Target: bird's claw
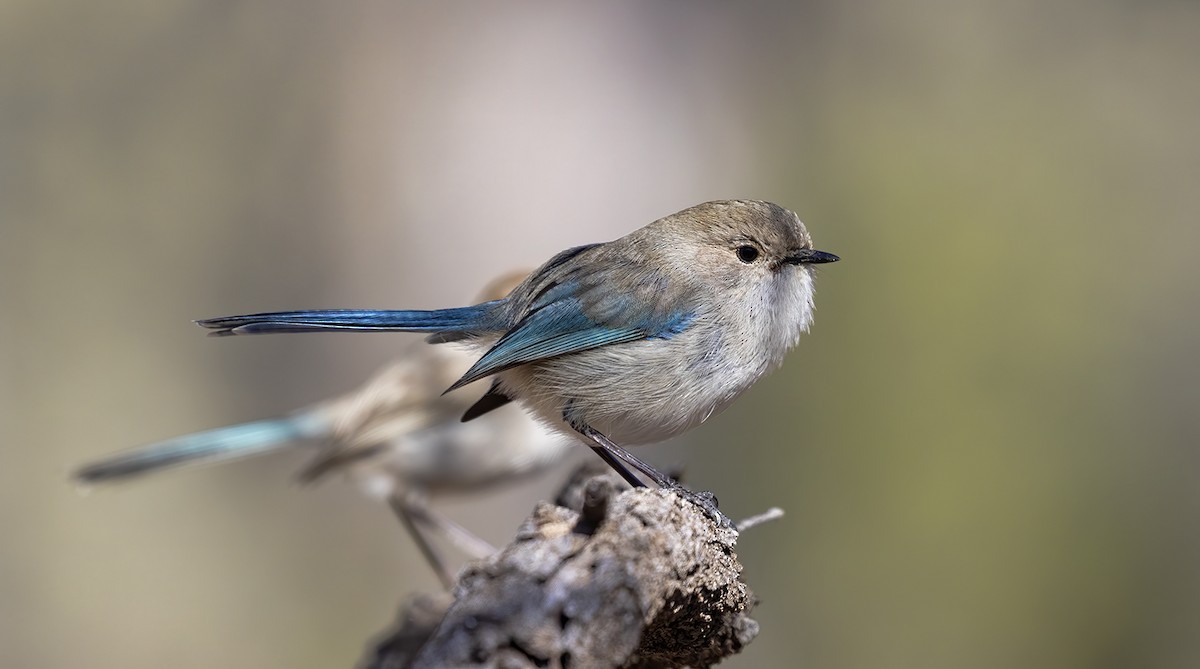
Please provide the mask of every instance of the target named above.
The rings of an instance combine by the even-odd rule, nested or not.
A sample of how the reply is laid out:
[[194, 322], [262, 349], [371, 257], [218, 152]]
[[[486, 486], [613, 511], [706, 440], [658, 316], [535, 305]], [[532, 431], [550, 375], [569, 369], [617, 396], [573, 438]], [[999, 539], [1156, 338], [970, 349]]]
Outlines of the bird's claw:
[[717, 497], [711, 491], [695, 491], [675, 482], [669, 489], [673, 492], [696, 506], [720, 528], [735, 528], [736, 524], [727, 516], [719, 510]]

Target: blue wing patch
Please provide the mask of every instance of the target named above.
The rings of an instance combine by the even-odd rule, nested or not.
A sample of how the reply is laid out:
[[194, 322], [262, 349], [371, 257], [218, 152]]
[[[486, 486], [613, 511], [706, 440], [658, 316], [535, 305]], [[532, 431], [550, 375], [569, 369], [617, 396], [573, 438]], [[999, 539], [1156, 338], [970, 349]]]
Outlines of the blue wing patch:
[[461, 378], [449, 388], [448, 392], [487, 376], [530, 362], [583, 351], [602, 346], [644, 339], [654, 334], [643, 327], [631, 326], [618, 327], [596, 324], [584, 312], [578, 298], [569, 298], [550, 303], [529, 314], [515, 327], [507, 333]]
[[[591, 245], [567, 250], [536, 271], [526, 284], [527, 293], [510, 295], [507, 306], [518, 308], [522, 315], [510, 321], [516, 323], [447, 392], [488, 376], [520, 365], [606, 346], [647, 339], [668, 339], [685, 331], [695, 319], [695, 286], [669, 281], [661, 272], [645, 271], [639, 276], [623, 276], [623, 281], [613, 281], [613, 273], [573, 264], [577, 257], [598, 246]], [[625, 285], [627, 290], [614, 290], [614, 284]]]

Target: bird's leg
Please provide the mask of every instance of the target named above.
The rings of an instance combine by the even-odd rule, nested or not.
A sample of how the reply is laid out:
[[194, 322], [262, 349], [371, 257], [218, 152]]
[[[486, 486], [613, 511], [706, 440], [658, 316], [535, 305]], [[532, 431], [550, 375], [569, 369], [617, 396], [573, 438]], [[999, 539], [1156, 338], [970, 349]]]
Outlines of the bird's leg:
[[419, 497], [414, 497], [410, 499], [409, 512], [413, 518], [441, 534], [459, 550], [472, 559], [479, 559], [490, 556], [497, 551], [496, 547], [461, 525], [445, 516], [435, 512]]
[[455, 583], [455, 579], [442, 555], [435, 549], [422, 526], [441, 532], [444, 537], [464, 553], [474, 557], [480, 557], [497, 552], [495, 548], [462, 526], [433, 512], [417, 494], [397, 492], [389, 498], [388, 503], [413, 540], [444, 586], [449, 590]]
[[400, 493], [389, 498], [389, 505], [415, 542], [429, 565], [433, 569], [445, 588], [450, 589], [455, 581], [439, 552], [435, 549], [416, 522], [410, 506]]
[[[629, 470], [618, 456], [605, 448], [602, 443], [599, 445], [589, 444], [593, 451], [633, 487], [635, 488], [646, 487], [645, 483]], [[579, 430], [585, 436], [592, 438], [586, 432]]]
[[[604, 459], [628, 480], [632, 475], [621, 471], [625, 466], [612, 463], [611, 458], [618, 459], [631, 466], [651, 479], [657, 486], [665, 488], [672, 488], [678, 485], [675, 481], [655, 468], [626, 450], [602, 433], [587, 425], [572, 425], [578, 432], [597, 445], [592, 448], [598, 451]], [[636, 486], [645, 486], [639, 482]]]
[[[646, 484], [630, 471], [621, 460], [619, 453], [627, 453], [621, 447], [610, 440], [604, 435], [583, 423], [573, 420], [571, 416], [572, 402], [569, 402], [563, 412], [564, 421], [586, 439], [585, 443], [608, 465], [628, 482], [630, 486], [635, 488], [646, 487]], [[660, 476], [652, 467], [642, 462], [643, 467], [650, 469]]]
[[592, 443], [588, 443], [595, 452], [635, 487], [645, 487], [620, 461], [632, 466], [652, 480], [661, 488], [673, 491], [699, 507], [720, 526], [733, 527], [733, 522], [718, 509], [716, 497], [708, 491], [695, 492], [678, 483], [639, 458], [635, 456], [600, 432], [585, 424], [567, 421], [573, 428]]

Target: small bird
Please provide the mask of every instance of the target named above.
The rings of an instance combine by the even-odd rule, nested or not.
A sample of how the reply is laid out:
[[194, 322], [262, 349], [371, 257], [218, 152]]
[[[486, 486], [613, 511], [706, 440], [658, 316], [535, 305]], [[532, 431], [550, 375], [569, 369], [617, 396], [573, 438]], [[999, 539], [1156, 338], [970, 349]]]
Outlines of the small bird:
[[[426, 495], [471, 492], [542, 470], [566, 455], [572, 440], [548, 428], [517, 407], [511, 407], [469, 424], [459, 420], [481, 393], [443, 394], [443, 390], [470, 367], [477, 356], [460, 346], [428, 346], [419, 341], [357, 390], [284, 417], [230, 426], [169, 439], [106, 458], [78, 469], [73, 478], [82, 485], [115, 482], [163, 469], [188, 464], [223, 462], [304, 444], [317, 444], [319, 449], [314, 460], [300, 474], [302, 481], [313, 481], [333, 472], [344, 472], [361, 484], [368, 494], [388, 501], [442, 581], [448, 586], [454, 581], [445, 561], [422, 530], [437, 531], [474, 558], [491, 553], [492, 547], [461, 526], [433, 512], [426, 503]], [[528, 274], [524, 272], [501, 276], [486, 288], [480, 300], [501, 299]]]
[[725, 408], [762, 376], [778, 366], [813, 320], [813, 266], [839, 260], [834, 254], [813, 249], [810, 235], [796, 214], [768, 201], [734, 200], [707, 202], [667, 216], [614, 241], [575, 247], [557, 254], [528, 277], [506, 297], [466, 307], [432, 310], [305, 310], [224, 317], [196, 321], [217, 335], [232, 335], [329, 331], [428, 331], [430, 343], [465, 342], [481, 354], [469, 370], [448, 387], [447, 393], [487, 377], [495, 377], [489, 390], [462, 417], [467, 422], [516, 400], [549, 426], [582, 439], [633, 486], [646, 485], [624, 465], [640, 471], [660, 487], [675, 489], [723, 524], [729, 524], [710, 494], [690, 492], [622, 447], [655, 442], [682, 434]]

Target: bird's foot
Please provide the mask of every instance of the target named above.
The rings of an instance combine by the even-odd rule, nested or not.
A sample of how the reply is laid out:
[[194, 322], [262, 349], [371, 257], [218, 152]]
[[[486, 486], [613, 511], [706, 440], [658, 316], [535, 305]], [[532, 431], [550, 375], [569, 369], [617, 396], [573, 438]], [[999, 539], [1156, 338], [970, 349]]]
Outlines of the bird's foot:
[[735, 528], [736, 524], [732, 520], [719, 510], [717, 497], [711, 491], [694, 491], [674, 481], [670, 486], [664, 486], [664, 489], [669, 490], [695, 505], [720, 528]]

